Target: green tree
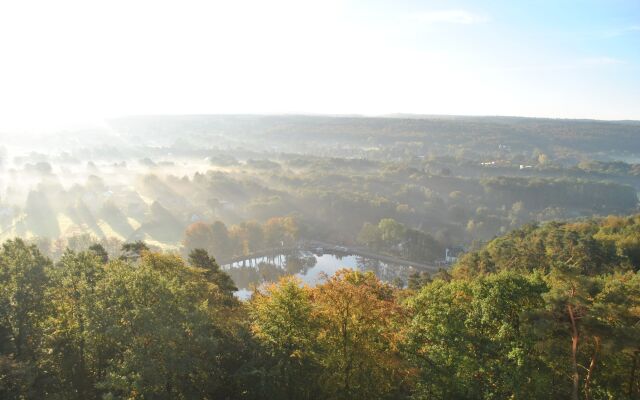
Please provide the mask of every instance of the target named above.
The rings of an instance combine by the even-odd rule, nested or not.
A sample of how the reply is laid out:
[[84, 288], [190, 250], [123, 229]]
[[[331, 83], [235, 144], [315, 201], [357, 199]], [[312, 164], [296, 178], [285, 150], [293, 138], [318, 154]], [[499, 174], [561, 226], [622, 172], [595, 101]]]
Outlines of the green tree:
[[126, 260], [138, 260], [145, 252], [149, 252], [149, 248], [143, 241], [139, 240], [131, 243], [126, 243], [122, 244], [121, 251], [121, 259]]
[[276, 284], [271, 284], [264, 288], [255, 292], [249, 304], [249, 314], [251, 318], [251, 330], [268, 355], [270, 361], [267, 367], [267, 377], [270, 382], [267, 386], [271, 397], [292, 399], [315, 398], [322, 388], [318, 386], [317, 374], [319, 367], [317, 358], [319, 333], [319, 325], [315, 315], [310, 289], [301, 286], [299, 281], [291, 277], [284, 277]]
[[[640, 313], [637, 308], [640, 303], [640, 281], [636, 274], [618, 274], [592, 277], [580, 273], [580, 269], [574, 265], [559, 264], [547, 277], [551, 290], [545, 297], [546, 301], [545, 328], [542, 332], [543, 337], [553, 339], [545, 341], [547, 351], [547, 363], [557, 370], [564, 372], [561, 376], [570, 376], [568, 395], [575, 399], [583, 397], [587, 399], [593, 398], [593, 393], [609, 393], [616, 397], [623, 397], [626, 393], [620, 389], [624, 381], [619, 377], [626, 375], [625, 370], [632, 367], [632, 363], [628, 361], [622, 363], [612, 360], [625, 352], [630, 358], [640, 346]], [[597, 379], [607, 370], [598, 369], [599, 364], [608, 364], [613, 368], [620, 368], [617, 372], [606, 379]], [[570, 346], [564, 346], [566, 336], [571, 338]]]
[[208, 279], [217, 285], [220, 290], [227, 296], [233, 296], [233, 293], [238, 290], [235, 284], [229, 275], [221, 269], [213, 257], [212, 257], [203, 249], [193, 249], [189, 255], [189, 262], [191, 266], [204, 269], [206, 271]]
[[376, 251], [380, 250], [382, 244], [382, 240], [381, 233], [377, 226], [367, 222], [363, 225], [361, 230], [357, 238], [358, 242]]
[[95, 352], [96, 347], [95, 338], [91, 331], [93, 306], [95, 302], [95, 287], [102, 278], [104, 271], [102, 261], [96, 253], [89, 251], [77, 253], [67, 250], [52, 272], [52, 283], [47, 293], [48, 315], [43, 324], [45, 339], [43, 343], [44, 353], [41, 357], [41, 366], [55, 375], [56, 385], [53, 389], [64, 394], [68, 398], [84, 399], [97, 397], [95, 385], [100, 369], [108, 362]]
[[102, 355], [108, 361], [99, 375], [96, 385], [106, 398], [155, 398], [160, 399], [234, 397], [235, 386], [230, 381], [231, 372], [222, 365], [234, 365], [230, 360], [238, 355], [234, 353], [233, 327], [234, 309], [222, 302], [218, 287], [207, 280], [207, 271], [189, 267], [178, 257], [144, 252], [136, 268], [120, 260], [107, 264], [103, 280], [97, 282], [90, 323], [96, 346], [95, 352]]
[[527, 315], [543, 305], [542, 293], [547, 289], [539, 278], [522, 276], [512, 273], [503, 273], [471, 282], [436, 280], [424, 287], [416, 296], [409, 299], [408, 306], [413, 316], [407, 334], [405, 345], [405, 355], [419, 371], [419, 377], [414, 398], [456, 398], [473, 399], [496, 398], [545, 398], [545, 376], [540, 359], [536, 354], [534, 337], [528, 327]]
[[0, 393], [7, 398], [36, 397], [43, 397], [43, 388], [38, 382], [38, 378], [42, 376], [36, 362], [42, 337], [40, 323], [46, 315], [44, 294], [49, 281], [46, 272], [52, 263], [42, 255], [35, 245], [28, 245], [20, 239], [5, 241], [0, 252]]
[[403, 239], [405, 231], [405, 227], [400, 223], [393, 219], [389, 218], [381, 219], [378, 224], [378, 228], [380, 232], [381, 240], [388, 246], [393, 245], [399, 243]]
[[409, 275], [408, 284], [407, 282], [408, 289], [412, 290], [417, 291], [432, 281], [431, 277], [429, 273], [425, 271], [414, 271]]
[[89, 246], [88, 250], [94, 253], [99, 259], [102, 263], [106, 263], [109, 261], [109, 257], [108, 253], [102, 244], [98, 243]]

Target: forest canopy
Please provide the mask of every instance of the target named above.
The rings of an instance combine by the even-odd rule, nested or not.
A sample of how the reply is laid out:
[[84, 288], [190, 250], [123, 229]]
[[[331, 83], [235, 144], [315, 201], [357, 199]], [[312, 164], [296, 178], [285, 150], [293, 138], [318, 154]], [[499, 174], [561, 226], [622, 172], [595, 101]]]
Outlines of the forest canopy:
[[524, 226], [464, 256], [452, 270], [431, 275], [416, 272], [404, 288], [380, 281], [374, 274], [345, 269], [311, 287], [290, 276], [258, 287], [246, 302], [232, 296], [236, 288], [229, 276], [204, 249], [193, 249], [188, 258], [155, 252], [142, 242], [125, 244], [121, 257], [113, 259], [99, 244], [83, 251], [67, 250], [56, 263], [19, 238], [6, 241], [0, 251], [0, 398], [70, 398], [347, 399], [475, 399], [498, 398], [541, 399], [553, 398], [634, 399], [640, 393], [640, 215]]

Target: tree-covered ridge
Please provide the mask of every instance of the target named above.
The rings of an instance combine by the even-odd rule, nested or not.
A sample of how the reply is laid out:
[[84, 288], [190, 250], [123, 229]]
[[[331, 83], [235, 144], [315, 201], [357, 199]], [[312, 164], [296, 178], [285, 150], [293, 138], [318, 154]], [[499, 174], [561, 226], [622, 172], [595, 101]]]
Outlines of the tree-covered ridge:
[[[274, 399], [614, 399], [640, 398], [640, 277], [638, 258], [640, 243], [640, 215], [526, 226], [497, 239], [465, 256], [451, 271], [414, 274], [404, 289], [381, 281], [373, 274], [344, 269], [311, 288], [291, 277], [257, 287], [248, 302], [234, 298], [235, 284], [204, 249], [194, 249], [186, 260], [177, 255], [154, 252], [142, 242], [124, 244], [120, 257], [112, 259], [99, 244], [84, 251], [66, 251], [55, 264], [21, 239], [6, 241], [0, 250], [0, 398], [13, 399]], [[386, 235], [394, 230], [384, 226], [378, 228]]]
[[387, 118], [312, 116], [198, 115], [186, 116], [143, 116], [115, 119], [109, 122], [116, 129], [143, 137], [152, 134], [166, 141], [186, 132], [192, 141], [210, 132], [236, 134], [239, 140], [253, 140], [265, 137], [273, 141], [286, 139], [288, 146], [311, 148], [319, 143], [334, 142], [359, 143], [364, 139], [373, 144], [393, 144], [400, 141], [418, 143], [440, 143], [440, 147], [462, 145], [466, 148], [487, 149], [500, 142], [518, 148], [526, 148], [531, 142], [544, 149], [561, 148], [595, 152], [604, 150], [635, 151], [640, 150], [636, 142], [640, 129], [639, 123], [632, 121], [613, 121], [546, 119], [542, 118], [446, 116], [419, 116], [403, 115]]
[[545, 273], [562, 264], [578, 269], [581, 274], [592, 276], [600, 274], [631, 271], [636, 273], [640, 268], [640, 215], [625, 217], [611, 216], [599, 219], [592, 219], [576, 222], [553, 222], [541, 225], [529, 224], [492, 241], [480, 250], [468, 253], [453, 270], [454, 276], [465, 277], [507, 270], [514, 270], [530, 272], [540, 270]]

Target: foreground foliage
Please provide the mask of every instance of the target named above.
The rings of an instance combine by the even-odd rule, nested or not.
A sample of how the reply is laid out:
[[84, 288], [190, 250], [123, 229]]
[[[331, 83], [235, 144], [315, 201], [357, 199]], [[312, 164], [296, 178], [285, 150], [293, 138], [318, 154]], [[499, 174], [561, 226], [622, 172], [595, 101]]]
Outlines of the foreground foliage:
[[129, 244], [121, 259], [110, 260], [98, 245], [79, 252], [68, 250], [55, 264], [18, 238], [4, 243], [0, 252], [0, 399], [239, 399], [393, 399], [402, 398], [425, 399], [640, 399], [640, 216], [526, 227], [497, 239], [481, 249], [465, 256], [450, 273], [416, 275], [405, 290], [380, 282], [373, 274], [342, 270], [315, 287], [308, 287], [291, 277], [259, 287], [247, 303], [234, 299], [235, 284], [206, 251], [196, 248], [186, 261], [177, 255], [153, 253], [142, 243]]

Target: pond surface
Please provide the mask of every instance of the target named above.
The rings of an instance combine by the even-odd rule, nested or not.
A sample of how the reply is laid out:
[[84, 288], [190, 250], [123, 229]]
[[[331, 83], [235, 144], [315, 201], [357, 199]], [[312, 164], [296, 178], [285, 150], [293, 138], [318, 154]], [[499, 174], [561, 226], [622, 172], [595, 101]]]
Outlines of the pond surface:
[[369, 259], [354, 255], [318, 254], [307, 253], [294, 255], [282, 255], [268, 259], [264, 258], [253, 260], [251, 263], [247, 262], [243, 265], [234, 265], [226, 269], [240, 290], [235, 294], [242, 299], [248, 299], [252, 292], [251, 287], [267, 282], [273, 282], [287, 275], [294, 275], [307, 285], [313, 286], [323, 281], [324, 277], [333, 275], [337, 271], [344, 268], [359, 270], [363, 272], [372, 271], [382, 280], [388, 282], [401, 282], [405, 284], [410, 273], [416, 270], [411, 267], [389, 264], [373, 259]]

